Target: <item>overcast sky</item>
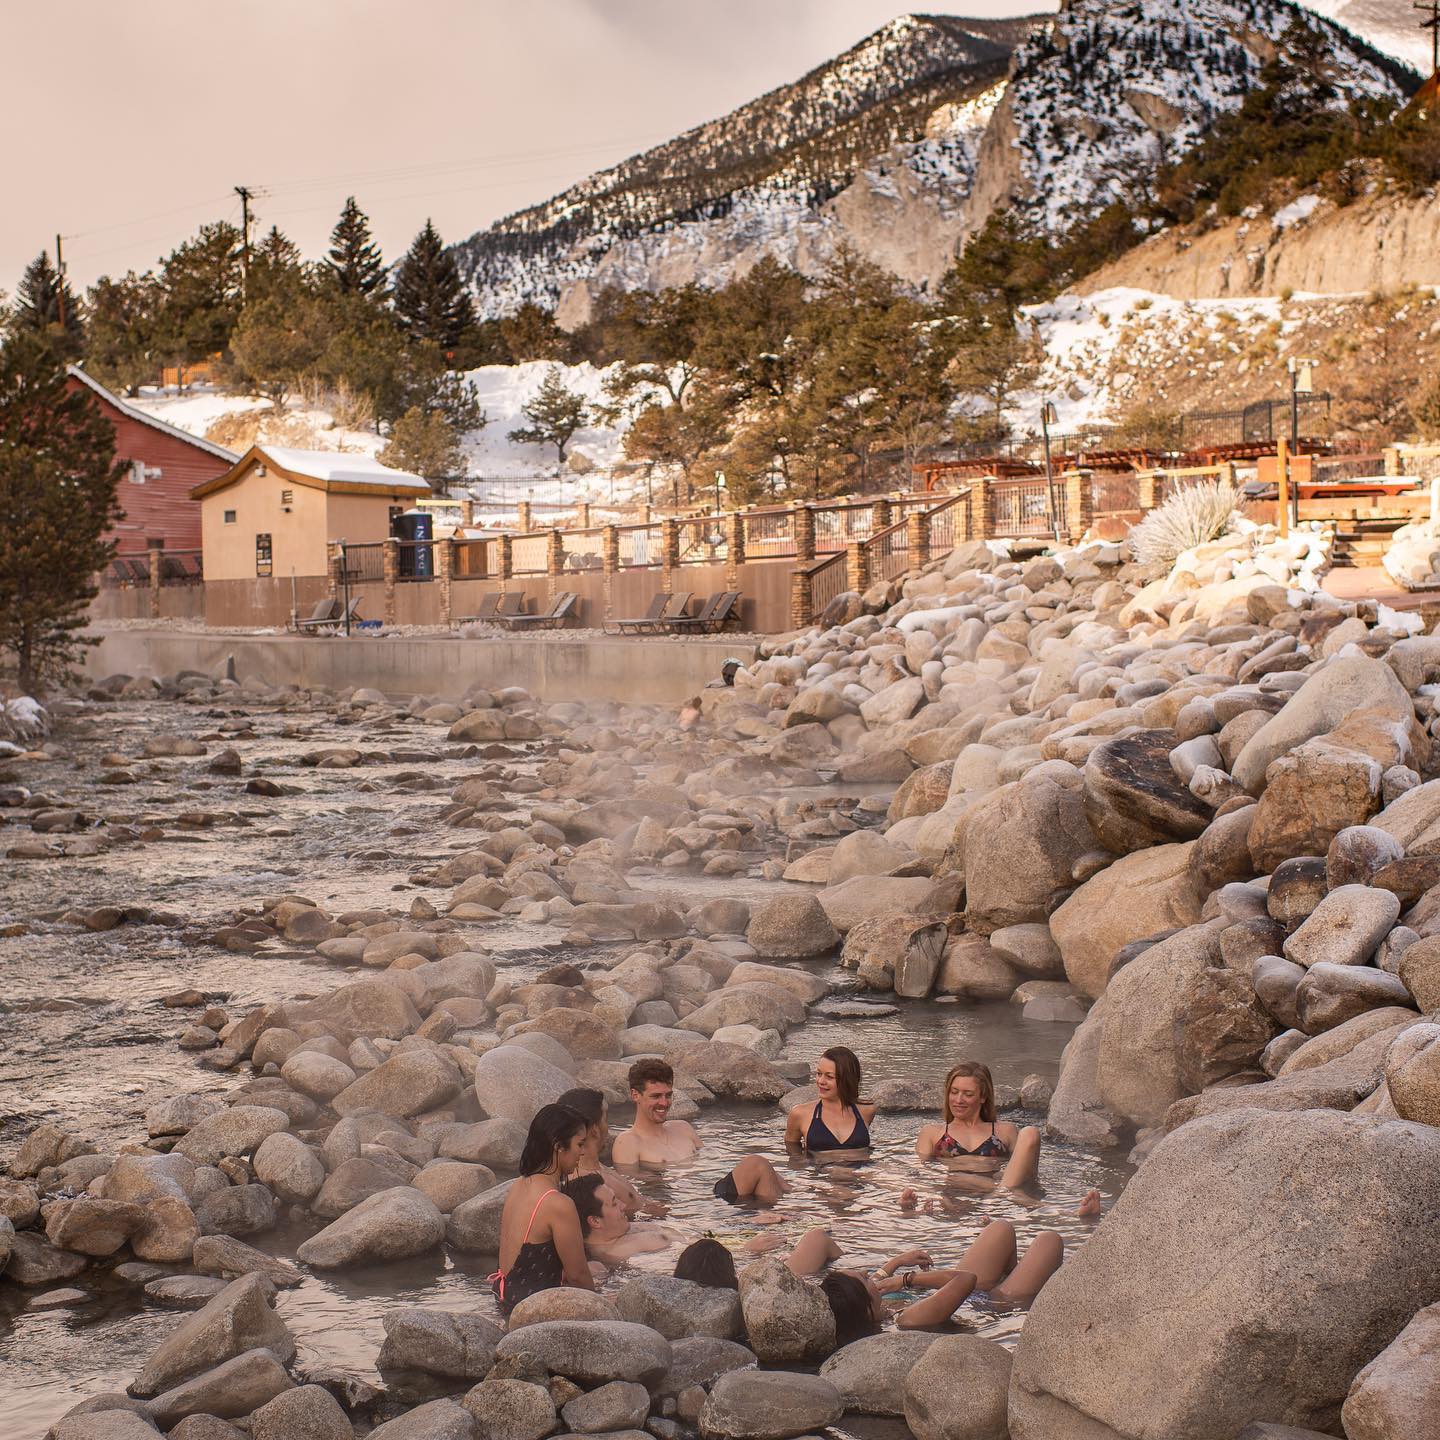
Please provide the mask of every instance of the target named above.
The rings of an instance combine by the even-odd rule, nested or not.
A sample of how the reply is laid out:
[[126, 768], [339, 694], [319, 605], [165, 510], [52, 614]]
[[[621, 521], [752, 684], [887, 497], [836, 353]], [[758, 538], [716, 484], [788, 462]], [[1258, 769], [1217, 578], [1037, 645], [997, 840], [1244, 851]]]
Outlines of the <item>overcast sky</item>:
[[[0, 288], [12, 295], [22, 268], [60, 232], [72, 285], [152, 265], [205, 220], [239, 218], [238, 184], [256, 189], [258, 225], [278, 224], [312, 258], [322, 254], [344, 198], [354, 192], [389, 260], [402, 252], [429, 215], [448, 242], [802, 74], [904, 12], [899, 0], [240, 0], [186, 5], [164, 0], [0, 0], [0, 52], [7, 56], [1, 99], [6, 183], [0, 213]], [[922, 8], [994, 17], [1055, 8], [1048, 0], [973, 0], [967, 5]]]

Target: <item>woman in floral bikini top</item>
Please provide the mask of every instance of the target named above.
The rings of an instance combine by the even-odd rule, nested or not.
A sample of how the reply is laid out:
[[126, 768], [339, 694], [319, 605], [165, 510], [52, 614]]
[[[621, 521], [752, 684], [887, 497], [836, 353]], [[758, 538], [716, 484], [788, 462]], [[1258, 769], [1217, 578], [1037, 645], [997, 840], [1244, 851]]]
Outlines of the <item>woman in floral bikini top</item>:
[[1033, 1127], [1020, 1128], [997, 1120], [993, 1081], [988, 1067], [976, 1062], [960, 1062], [947, 1073], [942, 1094], [942, 1123], [923, 1126], [917, 1139], [916, 1150], [921, 1159], [991, 1162], [979, 1168], [997, 1173], [998, 1183], [1009, 1188], [1018, 1188], [1034, 1182], [1038, 1169], [1040, 1133]]

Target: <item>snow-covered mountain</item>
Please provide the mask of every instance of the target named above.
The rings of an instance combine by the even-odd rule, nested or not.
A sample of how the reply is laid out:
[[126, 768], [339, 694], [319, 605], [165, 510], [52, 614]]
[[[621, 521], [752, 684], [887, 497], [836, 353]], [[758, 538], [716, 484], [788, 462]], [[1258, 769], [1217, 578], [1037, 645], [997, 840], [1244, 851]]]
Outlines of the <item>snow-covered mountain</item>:
[[[1066, 0], [1058, 14], [997, 22], [933, 15], [904, 15], [825, 66], [721, 118], [607, 170], [456, 245], [455, 252], [485, 315], [505, 314], [527, 300], [555, 308], [562, 325], [582, 324], [600, 290], [724, 283], [767, 253], [812, 274], [845, 242], [921, 289], [939, 279], [959, 242], [979, 228], [996, 207], [1014, 204], [1056, 235], [1104, 203], [1142, 188], [1158, 166], [1195, 143], [1217, 115], [1238, 107], [1296, 20], [1325, 35], [1342, 101], [1361, 94], [1399, 96], [1417, 83], [1405, 67], [1339, 26], [1288, 0]], [[1401, 0], [1317, 0], [1328, 7], [1392, 6]]]

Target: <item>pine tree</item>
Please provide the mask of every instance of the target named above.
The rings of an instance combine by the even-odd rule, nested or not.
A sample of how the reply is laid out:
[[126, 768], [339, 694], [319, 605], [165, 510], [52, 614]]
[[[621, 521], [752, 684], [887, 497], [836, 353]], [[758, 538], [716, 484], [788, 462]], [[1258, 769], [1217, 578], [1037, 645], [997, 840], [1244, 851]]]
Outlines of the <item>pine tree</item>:
[[157, 346], [160, 294], [153, 275], [138, 276], [132, 271], [117, 281], [103, 276], [88, 292], [86, 303], [86, 368], [107, 385], [133, 396], [145, 382], [158, 378], [159, 362]]
[[65, 279], [51, 264], [47, 253], [43, 251], [26, 269], [16, 289], [16, 302], [11, 317], [11, 328], [45, 335], [66, 361], [78, 359], [84, 348], [84, 332], [78, 304]]
[[15, 655], [21, 690], [32, 690], [46, 680], [64, 677], [88, 641], [82, 636], [88, 604], [95, 594], [94, 576], [107, 565], [115, 545], [103, 538], [120, 517], [115, 494], [123, 467], [115, 463], [115, 432], [88, 389], [67, 390], [64, 363], [44, 337], [24, 330], [12, 335], [0, 351], [0, 650]]
[[225, 222], [203, 225], [195, 238], [180, 245], [164, 262], [161, 275], [163, 301], [161, 321], [162, 343], [166, 358], [189, 364], [225, 350], [242, 306], [241, 237], [237, 228]]
[[416, 405], [395, 422], [386, 445], [377, 456], [383, 464], [418, 475], [432, 481], [464, 474], [466, 467], [466, 459], [456, 431], [439, 411], [427, 412]]
[[558, 366], [551, 366], [534, 398], [522, 408], [522, 413], [531, 424], [508, 432], [508, 438], [514, 443], [553, 444], [557, 447], [558, 462], [563, 464], [567, 447], [574, 435], [589, 422], [589, 407], [580, 395], [566, 388]]
[[432, 222], [428, 220], [400, 263], [393, 292], [393, 304], [407, 332], [414, 340], [435, 342], [444, 352], [453, 352], [467, 329], [474, 324], [473, 305], [453, 258], [446, 250]]
[[345, 294], [382, 297], [385, 278], [385, 270], [380, 249], [372, 240], [367, 217], [352, 196], [347, 198], [340, 217], [332, 233], [332, 247], [324, 264], [340, 291]]

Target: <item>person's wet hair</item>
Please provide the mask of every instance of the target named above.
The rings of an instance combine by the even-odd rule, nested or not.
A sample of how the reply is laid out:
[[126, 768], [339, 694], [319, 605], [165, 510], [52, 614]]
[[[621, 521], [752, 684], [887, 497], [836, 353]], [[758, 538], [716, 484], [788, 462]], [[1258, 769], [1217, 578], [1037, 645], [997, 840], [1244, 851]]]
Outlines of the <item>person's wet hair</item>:
[[738, 1280], [733, 1259], [729, 1251], [715, 1239], [707, 1237], [691, 1243], [678, 1256], [674, 1270], [675, 1277], [713, 1288], [738, 1290]]
[[992, 1124], [997, 1118], [994, 1085], [990, 1070], [986, 1065], [978, 1062], [962, 1061], [951, 1068], [944, 1080], [942, 1096], [942, 1113], [946, 1126], [953, 1120], [949, 1097], [952, 1084], [957, 1077], [973, 1078], [979, 1081], [981, 1102], [979, 1119]]
[[560, 1096], [556, 1103], [569, 1108], [583, 1117], [590, 1128], [598, 1128], [604, 1116], [605, 1108], [605, 1098], [602, 1092], [591, 1088], [580, 1087], [570, 1089]]
[[566, 1106], [558, 1104], [549, 1104], [542, 1107], [531, 1122], [520, 1160], [518, 1172], [521, 1177], [543, 1173], [555, 1163], [556, 1154], [575, 1138], [585, 1133], [589, 1127], [583, 1116]]
[[634, 1063], [627, 1074], [629, 1089], [642, 1093], [648, 1083], [657, 1083], [673, 1087], [674, 1075], [672, 1067], [662, 1060], [655, 1058], [645, 1058]]
[[836, 1046], [824, 1051], [821, 1058], [831, 1061], [835, 1069], [837, 1098], [843, 1106], [853, 1108], [858, 1103], [861, 1083], [861, 1067], [858, 1057], [848, 1047]]
[[854, 1276], [840, 1271], [830, 1271], [819, 1284], [831, 1308], [835, 1323], [837, 1350], [856, 1340], [880, 1332], [872, 1310], [870, 1295], [863, 1282]]
[[600, 1218], [603, 1213], [603, 1204], [598, 1194], [599, 1190], [606, 1182], [602, 1174], [588, 1173], [577, 1177], [567, 1182], [562, 1188], [562, 1193], [572, 1200], [575, 1205], [580, 1220], [582, 1235], [588, 1235], [591, 1220]]

